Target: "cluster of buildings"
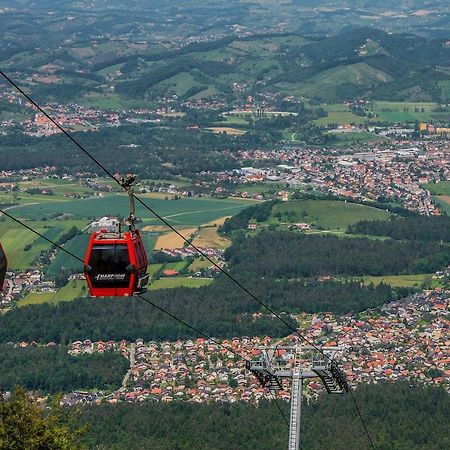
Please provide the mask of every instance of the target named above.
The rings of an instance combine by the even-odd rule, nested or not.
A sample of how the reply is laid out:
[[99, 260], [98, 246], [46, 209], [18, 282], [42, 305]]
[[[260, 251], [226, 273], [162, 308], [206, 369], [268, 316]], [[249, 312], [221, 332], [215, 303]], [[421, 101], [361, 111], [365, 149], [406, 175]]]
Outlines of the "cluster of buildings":
[[8, 272], [3, 287], [3, 293], [0, 297], [0, 313], [2, 308], [9, 308], [13, 300], [15, 300], [19, 297], [24, 296], [32, 290], [36, 292], [43, 293], [56, 292], [55, 283], [52, 281], [43, 281], [43, 273], [38, 270], [31, 270], [24, 272]]
[[201, 255], [197, 250], [190, 246], [185, 246], [187, 247], [182, 247], [170, 249], [164, 248], [160, 251], [170, 256], [183, 259], [190, 257], [196, 257], [206, 255], [211, 258], [222, 260], [223, 258], [223, 249], [214, 248], [196, 247], [203, 253]]
[[[363, 314], [338, 316], [329, 313], [295, 316], [302, 325], [300, 332], [316, 345], [341, 348], [335, 355], [336, 360], [345, 373], [350, 384], [404, 381], [413, 384], [441, 385], [450, 391], [450, 291], [434, 290], [416, 294], [407, 298], [387, 304], [378, 311], [369, 311]], [[297, 336], [291, 335], [282, 340], [265, 337], [237, 337], [221, 340], [199, 338], [169, 342], [145, 342], [141, 338], [133, 342], [121, 341], [105, 341], [93, 342], [89, 340], [72, 342], [69, 352], [73, 355], [98, 352], [117, 351], [130, 360], [130, 366], [121, 388], [101, 396], [95, 395], [91, 402], [107, 401], [111, 403], [124, 402], [138, 402], [146, 400], [168, 402], [180, 400], [191, 402], [233, 402], [240, 401], [257, 402], [263, 398], [270, 399], [273, 394], [261, 387], [257, 379], [246, 370], [245, 361], [259, 358], [261, 354], [260, 346], [297, 343]], [[306, 366], [311, 363], [311, 354], [279, 349], [276, 355], [281, 364], [288, 367], [300, 360]], [[319, 379], [305, 382], [305, 398], [310, 400], [315, 398], [324, 391]], [[87, 402], [85, 394], [77, 393], [66, 394], [64, 401], [68, 403]], [[284, 400], [289, 400], [289, 385], [284, 385], [278, 396]]]
[[[45, 105], [45, 111], [65, 129], [71, 131], [96, 131], [103, 126], [117, 127], [123, 125], [133, 123], [143, 123], [160, 122], [162, 117], [166, 117], [178, 113], [174, 113], [166, 106], [150, 110], [141, 108], [136, 108], [124, 109], [120, 108], [112, 110], [84, 106], [72, 103], [67, 104], [53, 103], [49, 103]], [[34, 107], [29, 103], [23, 100], [20, 94], [12, 89], [6, 88], [0, 95], [0, 100], [5, 100], [10, 103], [16, 105], [25, 106], [29, 108], [29, 116], [22, 120], [18, 120], [8, 119], [0, 122], [0, 129], [3, 128], [5, 133], [9, 127], [15, 127], [20, 126], [23, 133], [30, 136], [41, 137], [47, 137], [61, 132], [46, 116], [36, 111]]]
[[[376, 201], [381, 198], [396, 202], [411, 210], [418, 210], [424, 214], [437, 215], [441, 213], [433, 203], [429, 192], [421, 186], [426, 183], [450, 179], [450, 141], [434, 141], [406, 142], [397, 142], [370, 144], [356, 151], [348, 149], [293, 148], [285, 147], [271, 151], [242, 151], [236, 156], [245, 165], [252, 161], [256, 166], [247, 166], [238, 170], [217, 174], [217, 180], [240, 184], [260, 182], [275, 182], [297, 187], [308, 185], [321, 192], [347, 197], [357, 200]], [[249, 196], [245, 191], [239, 192], [239, 196]]]
[[366, 315], [335, 317], [330, 314], [310, 316], [310, 325], [305, 331], [307, 336], [317, 343], [329, 345], [335, 344], [346, 349], [340, 358], [341, 366], [351, 383], [393, 381], [406, 381], [411, 383], [438, 384], [450, 389], [450, 291], [434, 290], [416, 294], [404, 299], [390, 303], [382, 307], [379, 314], [368, 311]]

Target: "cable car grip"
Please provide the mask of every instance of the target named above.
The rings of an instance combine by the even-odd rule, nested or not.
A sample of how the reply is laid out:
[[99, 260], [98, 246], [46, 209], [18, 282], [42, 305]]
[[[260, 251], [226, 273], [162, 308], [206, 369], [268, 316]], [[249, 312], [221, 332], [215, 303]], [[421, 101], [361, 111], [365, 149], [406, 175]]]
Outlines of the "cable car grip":
[[[120, 183], [123, 189], [127, 191], [129, 197], [130, 205], [130, 214], [128, 218], [123, 223], [128, 226], [130, 231], [135, 231], [135, 224], [134, 226], [135, 219], [135, 204], [133, 190], [132, 186], [136, 179], [135, 175], [129, 175], [126, 179], [122, 177]], [[119, 234], [120, 232], [120, 224], [119, 226]]]

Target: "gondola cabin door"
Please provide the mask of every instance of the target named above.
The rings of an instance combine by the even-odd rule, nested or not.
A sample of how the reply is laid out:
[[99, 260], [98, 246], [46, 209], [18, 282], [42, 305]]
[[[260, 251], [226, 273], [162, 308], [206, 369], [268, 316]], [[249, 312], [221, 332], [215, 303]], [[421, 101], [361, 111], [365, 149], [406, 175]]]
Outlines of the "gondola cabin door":
[[138, 230], [129, 231], [122, 233], [111, 233], [103, 230], [99, 232], [94, 232], [91, 237], [84, 263], [84, 271], [90, 292], [93, 297], [106, 296], [131, 296], [137, 292], [141, 292], [148, 281], [147, 268], [148, 263], [141, 237]]

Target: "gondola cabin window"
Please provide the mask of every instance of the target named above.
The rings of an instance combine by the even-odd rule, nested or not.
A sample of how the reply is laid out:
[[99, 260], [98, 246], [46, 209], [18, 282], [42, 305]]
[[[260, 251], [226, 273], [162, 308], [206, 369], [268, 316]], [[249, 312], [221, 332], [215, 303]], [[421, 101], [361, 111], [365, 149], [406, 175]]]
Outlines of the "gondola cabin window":
[[148, 260], [139, 230], [133, 230], [122, 233], [113, 233], [103, 230], [92, 234], [84, 263], [84, 270], [91, 296], [95, 297], [108, 296], [130, 296], [145, 291], [144, 287], [148, 282], [147, 266]]
[[127, 244], [114, 244], [112, 245], [94, 245], [89, 260], [89, 264], [93, 269], [91, 276], [91, 281], [94, 288], [105, 288], [109, 287], [126, 288], [130, 284], [131, 273], [127, 267], [130, 266], [130, 260]]

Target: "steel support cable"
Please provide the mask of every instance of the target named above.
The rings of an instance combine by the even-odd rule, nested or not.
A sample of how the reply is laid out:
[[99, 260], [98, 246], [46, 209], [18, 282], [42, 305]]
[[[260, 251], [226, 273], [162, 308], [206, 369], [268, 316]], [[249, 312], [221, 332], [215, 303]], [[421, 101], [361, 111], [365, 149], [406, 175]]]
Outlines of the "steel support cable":
[[[245, 358], [237, 352], [232, 349], [225, 346], [210, 336], [191, 325], [187, 322], [171, 313], [140, 294], [136, 294], [135, 297], [138, 297], [170, 317], [207, 339], [245, 361], [250, 362], [251, 361]], [[0, 214], [3, 214], [12, 220], [24, 227], [38, 236], [44, 239], [52, 245], [61, 250], [67, 254], [80, 262], [84, 264], [84, 260], [76, 255], [50, 239], [47, 238], [39, 232], [26, 224], [22, 221], [12, 216], [4, 210], [0, 208]]]
[[361, 412], [358, 404], [352, 390], [350, 389], [349, 391], [351, 398], [356, 410], [359, 417], [363, 425], [366, 434], [372, 448], [374, 449], [376, 448], [373, 441], [368, 429]]
[[[292, 326], [279, 314], [261, 300], [244, 286], [233, 276], [187, 238], [183, 235], [161, 215], [159, 214], [133, 193], [135, 200], [139, 203], [172, 231], [178, 235], [181, 239], [206, 259], [223, 274], [254, 300], [258, 303], [280, 321], [309, 345], [313, 346], [318, 351], [326, 358], [332, 360], [323, 351], [304, 336], [299, 333], [297, 329]], [[48, 119], [66, 136], [87, 156], [96, 164], [113, 180], [122, 188], [124, 188], [120, 180], [112, 174], [112, 172], [93, 156], [54, 119], [35, 101], [25, 92], [11, 79], [0, 69], [0, 75], [4, 77], [11, 85]]]
[[[279, 320], [302, 340], [320, 353], [328, 360], [332, 363], [332, 359], [321, 349], [283, 319], [281, 315], [276, 312], [245, 287], [227, 271], [225, 270], [204, 252], [183, 235], [162, 216], [155, 211], [137, 196], [132, 194], [135, 200], [150, 212], [176, 234], [186, 243], [190, 246], [206, 259], [223, 274], [254, 300]], [[96, 164], [113, 180], [122, 188], [124, 188], [120, 180], [96, 158], [92, 155], [35, 101], [9, 77], [0, 69], [0, 75], [5, 79], [38, 110], [58, 128], [61, 132], [87, 156]], [[370, 435], [367, 435], [373, 449], [374, 447]], [[363, 423], [365, 430], [367, 430], [367, 426]], [[358, 407], [359, 417], [362, 418]]]
[[[146, 298], [140, 294], [135, 295], [150, 305], [191, 330], [229, 352], [246, 362], [251, 362], [251, 361], [232, 349], [222, 344], [207, 334], [201, 331], [184, 320]], [[26, 224], [22, 221], [10, 215], [4, 210], [0, 209], [0, 214], [3, 214], [9, 218], [45, 240], [57, 248], [61, 250], [82, 263], [85, 262], [79, 257], [53, 241], [47, 238], [39, 232]], [[275, 394], [269, 389], [270, 394], [272, 394], [274, 401], [275, 399], [276, 406], [286, 423], [288, 424], [287, 419], [278, 404]]]
[[7, 210], [0, 209], [0, 214], [2, 214], [24, 227], [35, 234], [48, 242], [57, 248], [65, 252], [69, 255], [78, 260], [84, 263], [84, 261], [76, 255], [63, 247], [60, 245], [54, 242], [36, 230], [35, 230], [20, 220], [10, 215], [10, 214], [5, 211]]
[[276, 406], [279, 412], [283, 418], [284, 421], [288, 427], [290, 426], [289, 422], [286, 416], [282, 410], [279, 404], [275, 394], [274, 392], [270, 390], [270, 392], [272, 395]]

